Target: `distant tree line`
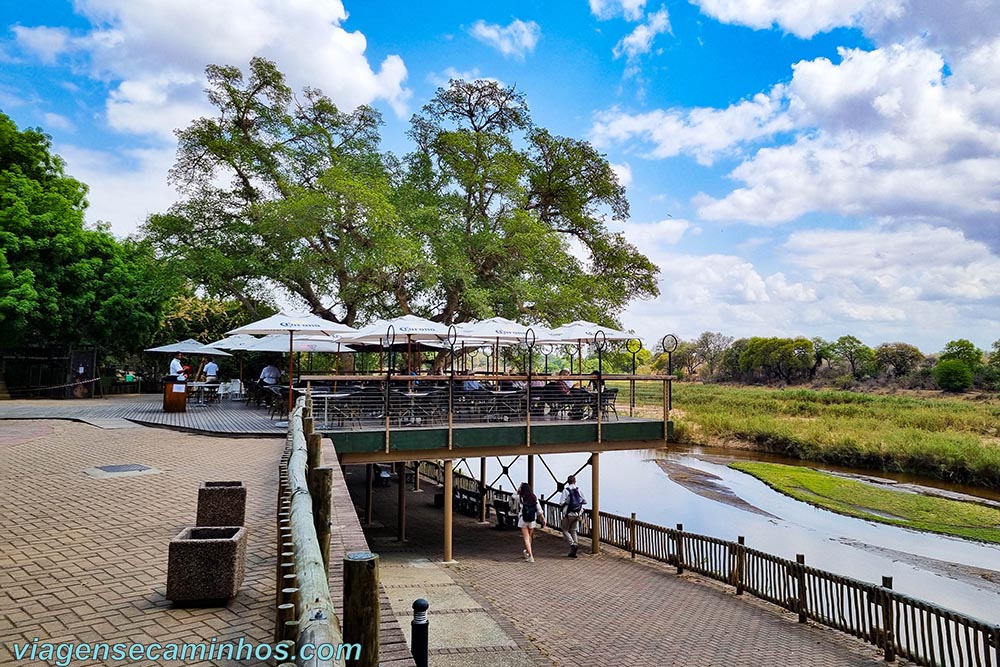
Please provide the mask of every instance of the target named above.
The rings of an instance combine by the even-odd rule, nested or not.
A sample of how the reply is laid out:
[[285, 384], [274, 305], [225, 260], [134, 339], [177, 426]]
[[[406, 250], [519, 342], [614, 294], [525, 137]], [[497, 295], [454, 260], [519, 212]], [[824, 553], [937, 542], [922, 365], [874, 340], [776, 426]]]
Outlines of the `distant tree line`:
[[655, 350], [650, 368], [659, 374], [671, 371], [682, 378], [755, 384], [790, 384], [818, 382], [846, 389], [869, 384], [890, 384], [906, 388], [937, 388], [954, 393], [976, 388], [990, 390], [1000, 389], [1000, 339], [994, 342], [990, 351], [983, 351], [966, 339], [951, 340], [940, 353], [924, 355], [916, 346], [901, 342], [882, 343], [872, 349], [855, 336], [845, 335], [833, 341], [816, 338], [751, 337], [738, 339], [715, 332], [704, 332], [696, 339], [680, 342], [670, 355], [659, 349]]

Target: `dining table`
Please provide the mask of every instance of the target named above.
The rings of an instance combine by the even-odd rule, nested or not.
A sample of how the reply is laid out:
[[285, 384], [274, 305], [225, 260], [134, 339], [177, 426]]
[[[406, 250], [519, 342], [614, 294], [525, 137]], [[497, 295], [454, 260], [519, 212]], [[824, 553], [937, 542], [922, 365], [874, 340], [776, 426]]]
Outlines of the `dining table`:
[[222, 383], [196, 382], [187, 382], [188, 391], [195, 396], [194, 405], [207, 405], [209, 401], [206, 398], [206, 394], [211, 395], [213, 389], [217, 392]]

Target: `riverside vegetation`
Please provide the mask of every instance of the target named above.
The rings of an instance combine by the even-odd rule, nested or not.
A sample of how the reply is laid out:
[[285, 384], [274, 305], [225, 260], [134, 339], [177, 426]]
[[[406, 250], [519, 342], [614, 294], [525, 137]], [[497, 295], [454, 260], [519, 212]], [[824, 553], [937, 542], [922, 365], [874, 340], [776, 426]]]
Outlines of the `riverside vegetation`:
[[791, 497], [838, 513], [872, 521], [992, 543], [1000, 543], [1000, 510], [989, 506], [884, 488], [866, 482], [847, 479], [807, 468], [770, 463], [752, 462], [733, 462], [730, 467], [756, 477], [774, 489]]
[[936, 479], [991, 488], [1000, 488], [1000, 400], [991, 397], [978, 400], [874, 394], [826, 390], [750, 388], [674, 382], [675, 432], [678, 443], [750, 448], [806, 460], [870, 470], [914, 473]]

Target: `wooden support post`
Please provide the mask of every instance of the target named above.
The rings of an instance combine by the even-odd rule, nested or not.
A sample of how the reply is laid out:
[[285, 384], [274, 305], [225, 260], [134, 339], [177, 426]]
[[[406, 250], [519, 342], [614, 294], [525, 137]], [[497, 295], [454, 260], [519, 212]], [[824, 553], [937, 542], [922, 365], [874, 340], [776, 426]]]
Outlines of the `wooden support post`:
[[398, 507], [397, 530], [397, 539], [402, 542], [406, 540], [406, 485], [405, 481], [406, 469], [406, 465], [404, 461], [397, 463], [398, 491]]
[[303, 425], [303, 431], [307, 438], [315, 432], [314, 424], [314, 420], [311, 415], [311, 408], [310, 410], [310, 416], [303, 417], [302, 421]]
[[636, 513], [632, 511], [629, 522], [629, 547], [631, 558], [635, 560], [636, 554]]
[[746, 557], [745, 540], [745, 536], [738, 536], [738, 542], [736, 548], [736, 559], [733, 584], [736, 589], [736, 595], [742, 595], [744, 588], [744, 578]]
[[373, 521], [373, 486], [374, 468], [372, 463], [366, 464], [366, 487], [365, 494], [364, 517], [364, 523], [369, 526]]
[[420, 478], [420, 461], [414, 461], [414, 491], [418, 493], [422, 491], [421, 487]]
[[346, 555], [343, 562], [344, 587], [343, 594], [344, 605], [343, 638], [344, 644], [361, 644], [361, 656], [355, 663], [361, 667], [377, 667], [379, 663], [379, 635], [381, 619], [381, 607], [379, 597], [379, 556], [369, 552], [354, 552]]
[[796, 554], [796, 561], [797, 601], [798, 623], [805, 623], [807, 619], [806, 611], [807, 609], [807, 595], [805, 571], [805, 554]]
[[329, 467], [320, 467], [310, 470], [311, 494], [313, 509], [313, 519], [317, 537], [324, 565], [328, 570], [330, 566], [329, 557], [329, 550], [331, 534], [332, 510], [333, 469]]
[[535, 475], [534, 474], [534, 460], [535, 456], [532, 454], [527, 455], [527, 481], [533, 492], [536, 492], [536, 496], [537, 494], [534, 484]]
[[486, 480], [487, 472], [486, 457], [481, 457], [480, 462], [480, 471], [479, 490], [480, 496], [479, 517], [479, 521], [483, 523], [487, 522], [487, 484]]
[[591, 534], [591, 540], [592, 542], [591, 553], [597, 555], [600, 550], [600, 514], [599, 491], [599, 452], [593, 452], [591, 458], [592, 477]]
[[444, 549], [444, 562], [452, 562], [452, 556], [453, 502], [454, 497], [453, 474], [453, 462], [450, 458], [444, 461]]
[[307, 436], [307, 467], [309, 471], [322, 466], [322, 434], [317, 433], [313, 433]]
[[683, 524], [679, 523], [676, 526], [676, 540], [677, 544], [676, 565], [676, 574], [683, 574], [684, 554]]
[[894, 632], [894, 619], [892, 601], [891, 596], [885, 591], [892, 590], [893, 584], [893, 578], [890, 576], [882, 576], [882, 586], [883, 590], [879, 592], [881, 600], [883, 616], [883, 640], [884, 660], [892, 663], [895, 659]]

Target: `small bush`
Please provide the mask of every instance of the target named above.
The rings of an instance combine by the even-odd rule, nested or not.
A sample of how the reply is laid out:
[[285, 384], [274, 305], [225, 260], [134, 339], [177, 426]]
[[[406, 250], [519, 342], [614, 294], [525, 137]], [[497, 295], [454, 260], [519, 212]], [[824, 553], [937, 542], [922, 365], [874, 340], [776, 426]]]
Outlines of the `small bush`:
[[963, 392], [973, 387], [973, 377], [972, 372], [964, 362], [956, 359], [940, 361], [934, 369], [934, 376], [938, 385], [942, 390], [950, 392]]

